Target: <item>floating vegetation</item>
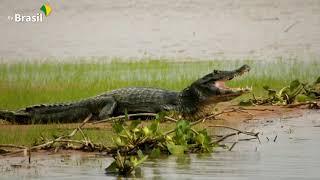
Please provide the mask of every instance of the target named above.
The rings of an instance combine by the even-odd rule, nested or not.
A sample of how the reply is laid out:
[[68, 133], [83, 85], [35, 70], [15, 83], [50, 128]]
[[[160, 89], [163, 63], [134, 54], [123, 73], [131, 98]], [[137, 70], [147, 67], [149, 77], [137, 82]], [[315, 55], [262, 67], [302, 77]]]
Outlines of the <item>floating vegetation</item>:
[[303, 83], [298, 80], [296, 80], [292, 81], [289, 85], [282, 88], [278, 91], [266, 85], [262, 87], [267, 93], [267, 97], [265, 98], [258, 97], [257, 99], [253, 93], [253, 98], [251, 99], [240, 101], [239, 105], [245, 106], [256, 105], [288, 105], [288, 107], [295, 107], [301, 105], [309, 105], [310, 108], [320, 108], [317, 104], [316, 100], [320, 99], [320, 76], [315, 82], [308, 84], [310, 83]]
[[[179, 155], [187, 153], [206, 153], [213, 152], [215, 147], [228, 147], [222, 142], [227, 138], [241, 134], [247, 135], [259, 140], [258, 133], [242, 131], [235, 128], [219, 125], [209, 127], [222, 128], [227, 128], [235, 132], [213, 138], [209, 135], [206, 129], [199, 130], [195, 130], [194, 126], [203, 122], [208, 119], [216, 117], [211, 115], [202, 119], [192, 122], [184, 120], [180, 120], [165, 118], [165, 116], [159, 115], [154, 119], [150, 125], [146, 126], [139, 120], [128, 121], [129, 113], [122, 122], [120, 118], [113, 122], [112, 127], [115, 135], [112, 138], [113, 146], [107, 146], [93, 142], [84, 134], [82, 129], [92, 116], [89, 116], [75, 129], [69, 134], [51, 139], [41, 137], [41, 141], [29, 147], [7, 144], [0, 144], [0, 151], [2, 155], [7, 155], [19, 153], [25, 153], [31, 160], [31, 152], [42, 149], [58, 151], [62, 149], [103, 152], [111, 155], [115, 159], [106, 169], [106, 173], [115, 175], [126, 176], [132, 175], [141, 163], [142, 164], [149, 157], [155, 158], [161, 155]], [[164, 131], [159, 122], [169, 120], [176, 124], [170, 131]], [[79, 132], [83, 139], [81, 140], [74, 139], [74, 136]], [[235, 142], [229, 150], [231, 150], [237, 142]], [[220, 116], [223, 112], [215, 114]]]

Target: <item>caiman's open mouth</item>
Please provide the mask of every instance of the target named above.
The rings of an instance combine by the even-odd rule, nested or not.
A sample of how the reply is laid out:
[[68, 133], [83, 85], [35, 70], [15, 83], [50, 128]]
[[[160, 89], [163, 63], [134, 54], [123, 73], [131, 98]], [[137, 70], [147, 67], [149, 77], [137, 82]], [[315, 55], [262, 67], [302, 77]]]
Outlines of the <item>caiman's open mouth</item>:
[[235, 71], [224, 78], [220, 80], [216, 80], [216, 81], [212, 83], [212, 85], [222, 90], [227, 90], [235, 92], [243, 92], [243, 93], [252, 91], [252, 87], [248, 87], [248, 86], [244, 88], [237, 87], [237, 88], [228, 87], [225, 83], [235, 78], [236, 77], [241, 76], [246, 73], [250, 71], [250, 67], [246, 65], [244, 66], [243, 66], [237, 70], [235, 70]]
[[239, 88], [241, 87], [234, 88], [226, 86], [225, 81], [216, 81], [214, 85], [216, 87], [220, 89], [226, 90], [241, 91], [245, 91], [249, 92], [252, 91], [252, 87], [248, 87], [248, 86], [244, 88]]

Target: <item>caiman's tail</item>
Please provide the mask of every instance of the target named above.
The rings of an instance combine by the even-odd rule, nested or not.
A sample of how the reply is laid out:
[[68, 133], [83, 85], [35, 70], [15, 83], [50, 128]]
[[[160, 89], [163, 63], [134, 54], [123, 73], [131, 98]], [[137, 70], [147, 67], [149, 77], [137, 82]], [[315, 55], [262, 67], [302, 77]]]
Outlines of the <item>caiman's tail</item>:
[[12, 123], [17, 124], [37, 124], [58, 123], [75, 123], [81, 121], [88, 116], [92, 112], [85, 105], [81, 106], [75, 103], [75, 104], [69, 103], [71, 104], [67, 104], [37, 105], [28, 107], [15, 111], [0, 110], [0, 118]]
[[11, 111], [4, 110], [0, 110], [0, 119], [2, 119], [12, 123], [23, 124], [29, 124], [30, 122], [30, 115], [27, 113], [23, 113]]

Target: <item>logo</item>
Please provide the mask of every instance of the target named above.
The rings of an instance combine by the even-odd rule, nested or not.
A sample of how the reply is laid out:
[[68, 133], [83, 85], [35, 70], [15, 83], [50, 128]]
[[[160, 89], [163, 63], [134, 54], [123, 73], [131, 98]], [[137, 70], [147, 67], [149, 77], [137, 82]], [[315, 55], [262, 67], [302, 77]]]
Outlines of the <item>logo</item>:
[[45, 15], [45, 16], [49, 16], [52, 10], [48, 3], [47, 3], [43, 5], [42, 6], [40, 9]]
[[8, 16], [8, 20], [19, 23], [22, 22], [43, 22], [43, 15], [45, 15], [47, 17], [51, 14], [52, 10], [51, 6], [47, 3], [46, 3], [41, 6], [40, 11], [44, 12], [42, 13], [40, 12], [33, 15], [26, 15], [19, 13], [15, 13], [14, 16]]

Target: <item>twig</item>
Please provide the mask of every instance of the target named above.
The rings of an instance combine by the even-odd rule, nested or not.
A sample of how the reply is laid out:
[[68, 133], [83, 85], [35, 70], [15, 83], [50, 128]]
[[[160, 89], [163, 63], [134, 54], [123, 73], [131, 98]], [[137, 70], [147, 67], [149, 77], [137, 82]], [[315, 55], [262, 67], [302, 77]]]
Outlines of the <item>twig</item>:
[[[105, 122], [109, 122], [115, 120], [122, 119], [128, 117], [128, 118], [132, 117], [143, 116], [151, 116], [155, 117], [159, 115], [158, 114], [152, 113], [138, 113], [136, 114], [128, 114], [127, 116], [125, 115], [118, 116], [105, 119], [93, 122], [92, 123], [92, 124], [96, 124]], [[165, 116], [164, 119], [175, 122], [179, 121], [175, 119], [167, 116]]]
[[258, 138], [254, 137], [252, 138], [246, 138], [240, 139], [237, 141], [248, 141], [253, 140]]
[[210, 143], [211, 144], [217, 144], [221, 142], [229, 137], [231, 137], [239, 134], [239, 132], [235, 132], [237, 133], [231, 133], [226, 135], [215, 141]]
[[300, 22], [298, 21], [295, 22], [287, 27], [284, 31], [285, 32], [287, 32], [292, 28]]
[[236, 109], [231, 109], [233, 110], [222, 111], [222, 112], [210, 115], [196, 121], [192, 123], [191, 122], [191, 126], [193, 126], [202, 122], [203, 122], [208, 119], [213, 118], [217, 116], [221, 115], [225, 113], [235, 112], [238, 110]]
[[229, 149], [230, 152], [238, 142], [234, 142], [230, 148]]
[[274, 142], [276, 142], [278, 135], [276, 135], [273, 141]]
[[223, 128], [230, 129], [238, 132], [244, 134], [252, 136], [258, 136], [259, 132], [257, 133], [250, 132], [244, 131], [231, 127], [223, 125], [210, 125], [207, 127], [212, 127]]
[[5, 155], [20, 153], [25, 151], [26, 150], [33, 151], [31, 150], [40, 149], [46, 147], [56, 142], [61, 140], [62, 139], [66, 138], [70, 138], [76, 134], [79, 130], [81, 128], [91, 119], [92, 115], [91, 113], [81, 124], [79, 127], [78, 127], [72, 132], [68, 135], [66, 136], [62, 136], [50, 141], [46, 142], [46, 143], [35, 146], [28, 148], [21, 149], [19, 150], [9, 152], [11, 153], [6, 153]]
[[221, 142], [230, 137], [241, 134], [245, 134], [250, 136], [254, 136], [256, 140], [257, 138], [260, 144], [261, 143], [258, 134], [259, 136], [259, 132], [257, 133], [249, 132], [240, 130], [232, 127], [221, 125], [212, 125], [208, 127], [214, 127], [225, 128], [230, 129], [238, 132], [228, 134], [222, 137], [217, 140], [210, 143], [211, 144], [217, 144]]
[[285, 107], [292, 108], [293, 108], [306, 105], [317, 105], [317, 102], [302, 102], [304, 103], [290, 104]]
[[79, 130], [80, 129], [91, 119], [92, 115], [91, 113], [82, 123], [82, 124], [78, 127], [72, 132], [68, 135], [67, 136], [63, 136], [59, 137], [54, 140], [48, 142], [40, 145], [31, 147], [31, 149], [40, 149], [54, 143], [59, 140], [66, 138], [70, 138], [76, 134]]
[[251, 108], [247, 108], [239, 107], [239, 109], [246, 110], [259, 111], [276, 111], [274, 109], [270, 109], [264, 108], [266, 109]]
[[79, 132], [80, 132], [83, 138], [86, 142], [88, 141], [87, 138], [81, 128], [79, 128]]
[[31, 164], [31, 148], [29, 147], [27, 151], [28, 151], [28, 163]]
[[191, 129], [197, 136], [199, 134], [195, 129], [191, 128]]
[[21, 149], [25, 149], [28, 147], [22, 146], [21, 146], [10, 144], [0, 144], [0, 147], [15, 148]]

